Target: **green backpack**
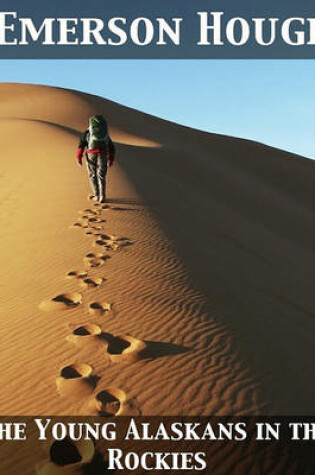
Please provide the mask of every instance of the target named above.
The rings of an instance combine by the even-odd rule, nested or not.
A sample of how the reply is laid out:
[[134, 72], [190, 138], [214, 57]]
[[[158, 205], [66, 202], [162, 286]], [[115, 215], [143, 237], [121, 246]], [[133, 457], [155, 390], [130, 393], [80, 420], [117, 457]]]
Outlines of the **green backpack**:
[[89, 138], [88, 145], [89, 149], [106, 149], [108, 146], [109, 138], [107, 124], [103, 116], [101, 115], [96, 115], [89, 118]]

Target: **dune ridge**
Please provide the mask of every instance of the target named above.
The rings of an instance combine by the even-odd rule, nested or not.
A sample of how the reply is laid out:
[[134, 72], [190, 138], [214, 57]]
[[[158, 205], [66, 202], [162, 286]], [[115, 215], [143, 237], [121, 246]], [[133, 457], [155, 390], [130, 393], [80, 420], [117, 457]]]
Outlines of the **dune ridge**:
[[[311, 289], [314, 271], [314, 185], [313, 162], [257, 143], [192, 130], [84, 93], [43, 86], [0, 84], [0, 131], [5, 140], [1, 153], [0, 190], [2, 229], [0, 248], [3, 270], [1, 276], [2, 391], [0, 397], [0, 414], [95, 414], [95, 396], [111, 388], [133, 404], [126, 404], [126, 414], [134, 408], [143, 415], [236, 414], [310, 414], [314, 412], [312, 393], [313, 301]], [[100, 112], [105, 114], [111, 126], [111, 135], [117, 146], [117, 162], [108, 177], [108, 207], [95, 207], [88, 198], [89, 191], [85, 172], [77, 169], [74, 156], [79, 132], [85, 129], [88, 116]], [[136, 358], [112, 357], [107, 349], [110, 340], [127, 334], [146, 347], [145, 354]], [[80, 365], [91, 368], [95, 385], [82, 392], [72, 388], [87, 388], [85, 378], [60, 380], [63, 369]], [[97, 334], [88, 337], [86, 345], [69, 337], [76, 328], [97, 328]], [[66, 397], [76, 392], [80, 397]]]

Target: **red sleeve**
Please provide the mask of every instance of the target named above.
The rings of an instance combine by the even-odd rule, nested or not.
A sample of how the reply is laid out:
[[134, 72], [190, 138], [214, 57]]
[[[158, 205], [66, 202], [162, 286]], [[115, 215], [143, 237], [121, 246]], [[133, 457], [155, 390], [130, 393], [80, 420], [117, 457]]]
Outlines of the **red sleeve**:
[[81, 160], [83, 156], [84, 150], [84, 148], [78, 148], [76, 154], [78, 160]]
[[115, 159], [115, 147], [111, 139], [109, 139], [109, 160], [110, 160], [112, 164], [113, 163]]

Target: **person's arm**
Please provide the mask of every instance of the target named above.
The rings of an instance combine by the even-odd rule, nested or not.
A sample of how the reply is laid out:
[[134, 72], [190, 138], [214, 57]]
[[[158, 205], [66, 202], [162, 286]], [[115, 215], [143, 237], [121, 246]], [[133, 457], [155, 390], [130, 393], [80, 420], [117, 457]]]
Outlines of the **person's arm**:
[[77, 156], [77, 160], [79, 165], [82, 165], [82, 160], [85, 148], [88, 146], [87, 139], [87, 137], [88, 131], [85, 131], [81, 136], [78, 146], [76, 156]]
[[110, 168], [113, 164], [115, 159], [115, 147], [111, 139], [109, 137], [109, 147], [108, 164]]

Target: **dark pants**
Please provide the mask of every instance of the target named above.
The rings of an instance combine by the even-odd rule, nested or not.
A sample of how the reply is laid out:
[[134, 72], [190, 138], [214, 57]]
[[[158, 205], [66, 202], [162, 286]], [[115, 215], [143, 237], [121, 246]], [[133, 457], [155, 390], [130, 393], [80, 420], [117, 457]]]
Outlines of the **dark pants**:
[[86, 160], [88, 172], [90, 183], [94, 196], [101, 198], [103, 197], [106, 198], [106, 184], [107, 162], [107, 157], [106, 153], [100, 152], [102, 153], [86, 153]]

